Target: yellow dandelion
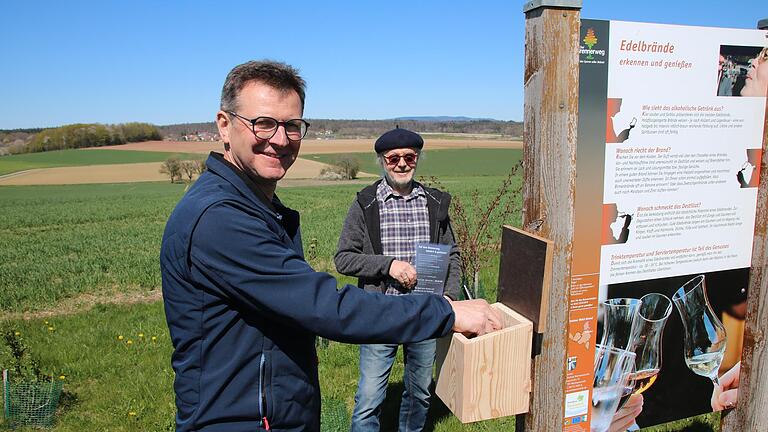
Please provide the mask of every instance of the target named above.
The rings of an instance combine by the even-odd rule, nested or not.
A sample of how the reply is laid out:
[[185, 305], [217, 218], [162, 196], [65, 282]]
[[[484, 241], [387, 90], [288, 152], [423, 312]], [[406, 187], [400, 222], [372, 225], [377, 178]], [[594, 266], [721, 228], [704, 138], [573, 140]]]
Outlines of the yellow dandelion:
[[49, 326], [48, 329], [50, 332], [54, 332], [55, 330], [55, 328], [51, 326]]
[[18, 337], [19, 336], [21, 336], [21, 333], [17, 331], [13, 333], [15, 334], [14, 335]]
[[157, 337], [156, 336], [152, 336], [151, 339], [152, 342], [156, 342], [157, 341]]
[[128, 414], [128, 416], [135, 416], [138, 414], [134, 411], [129, 411]]
[[49, 321], [44, 321], [44, 324], [47, 325], [49, 324]]
[[59, 378], [61, 380], [65, 380], [66, 378], [66, 376], [64, 375], [60, 375]]
[[124, 338], [124, 336], [122, 335], [118, 335], [117, 338], [118, 340], [122, 341]]
[[144, 333], [138, 333], [138, 337], [141, 338], [145, 337], [144, 336]]
[[126, 343], [129, 345], [133, 344], [133, 341], [129, 339]]

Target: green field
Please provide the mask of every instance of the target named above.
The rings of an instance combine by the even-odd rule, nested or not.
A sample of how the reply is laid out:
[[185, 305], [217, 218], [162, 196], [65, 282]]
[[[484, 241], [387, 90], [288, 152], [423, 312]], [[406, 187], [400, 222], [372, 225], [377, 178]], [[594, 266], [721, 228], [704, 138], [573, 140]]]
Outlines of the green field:
[[[173, 431], [173, 374], [170, 364], [171, 346], [161, 303], [96, 306], [89, 310], [72, 309], [67, 303], [81, 298], [92, 303], [121, 294], [138, 297], [160, 287], [158, 254], [162, 232], [169, 213], [183, 194], [183, 185], [163, 183], [138, 183], [134, 184], [0, 187], [0, 327], [10, 327], [19, 332], [50, 373], [65, 376], [65, 397], [56, 431]], [[302, 212], [302, 232], [306, 252], [315, 244], [310, 264], [317, 270], [332, 271], [332, 258], [344, 216], [360, 184], [278, 189], [278, 193], [285, 204]], [[333, 342], [320, 352], [320, 372], [326, 425], [330, 425], [329, 409], [341, 407], [344, 418], [351, 412], [357, 377], [357, 346]], [[497, 176], [441, 176], [443, 187], [476, 208], [489, 200], [503, 177]], [[435, 399], [430, 417], [428, 431], [508, 431], [514, 429], [514, 418], [462, 425]], [[385, 430], [392, 430], [402, 385], [402, 360], [399, 356], [390, 379], [390, 390], [385, 406]], [[492, 259], [481, 274], [482, 296], [493, 301], [499, 259]], [[440, 166], [442, 150], [428, 155], [436, 172], [457, 171], [450, 166]], [[648, 430], [661, 431], [687, 430], [690, 420]], [[508, 165], [512, 162], [474, 160], [475, 168]], [[17, 318], [23, 311], [45, 311], [51, 314], [27, 320]], [[712, 415], [701, 419], [714, 426], [719, 417]], [[4, 350], [0, 349], [0, 366], [7, 364]], [[482, 191], [476, 200], [470, 193], [476, 189]], [[520, 225], [514, 218], [504, 222]], [[703, 425], [700, 431], [715, 430]], [[348, 276], [340, 282], [354, 282]]]
[[17, 311], [49, 308], [65, 298], [85, 293], [106, 295], [116, 292], [147, 290], [159, 287], [158, 253], [163, 228], [173, 206], [182, 195], [184, 186], [161, 183], [64, 186], [9, 186], [0, 188], [0, 203], [4, 217], [0, 218], [0, 311]]
[[158, 152], [100, 149], [71, 149], [55, 151], [4, 156], [0, 156], [0, 175], [31, 169], [67, 166], [76, 166], [154, 162], [161, 162], [172, 156], [176, 156], [180, 159], [200, 159], [206, 156], [201, 154]]
[[[423, 156], [419, 163], [418, 175], [427, 177], [434, 176], [443, 177], [452, 176], [504, 176], [508, 174], [513, 165], [522, 158], [522, 150], [516, 149], [494, 149], [480, 148], [478, 149], [444, 149], [431, 151], [427, 150], [423, 152]], [[381, 171], [376, 161], [376, 155], [372, 153], [325, 154], [311, 155], [304, 156], [304, 158], [331, 164], [341, 156], [350, 156], [356, 158], [360, 163], [360, 171], [377, 174]]]
[[[0, 221], [0, 311], [7, 313], [45, 309], [56, 312], [56, 306], [66, 299], [86, 295], [109, 296], [118, 292], [139, 294], [160, 287], [158, 259], [160, 240], [166, 219], [183, 192], [183, 186], [163, 183], [139, 183], [135, 184], [0, 187], [0, 203], [5, 215]], [[63, 410], [58, 431], [88, 430], [165, 431], [173, 416], [172, 379], [169, 363], [170, 347], [161, 302], [148, 305], [104, 306], [71, 315], [26, 321], [14, 320], [5, 322], [18, 330], [54, 373], [66, 375], [65, 389], [73, 394], [77, 401]], [[316, 244], [317, 257], [310, 262], [318, 270], [332, 270], [332, 257], [343, 219], [359, 185], [280, 189], [278, 193], [287, 205], [302, 210], [304, 244]], [[325, 396], [342, 402], [350, 410], [357, 378], [357, 347], [333, 342], [321, 355], [322, 386]], [[514, 422], [510, 419], [485, 423], [475, 429], [465, 429], [436, 402], [435, 407], [436, 430], [508, 430]], [[446, 187], [467, 191], [475, 187], [492, 189], [501, 178], [446, 179]], [[402, 364], [398, 363], [392, 376], [393, 388], [401, 387]], [[488, 269], [482, 280], [491, 280], [496, 269]], [[396, 400], [391, 398], [386, 410], [396, 410]], [[155, 345], [146, 342], [153, 334], [159, 338]], [[44, 319], [56, 328], [54, 332], [48, 331]], [[133, 342], [130, 347], [124, 343], [129, 336]], [[146, 336], [142, 340], [137, 339], [140, 332]], [[123, 343], [115, 338], [124, 334]]]
[[[87, 294], [109, 295], [118, 292], [144, 292], [160, 286], [158, 255], [163, 228], [172, 208], [183, 194], [184, 185], [166, 183], [48, 186], [0, 186], [0, 205], [4, 217], [0, 219], [0, 312], [16, 312], [49, 308], [66, 298]], [[310, 262], [317, 270], [333, 271], [332, 259], [344, 217], [360, 185], [279, 189], [278, 193], [286, 204], [302, 211], [302, 230], [306, 248], [312, 243], [317, 244], [316, 258]], [[475, 188], [493, 190], [502, 179], [495, 177], [445, 179], [444, 187], [465, 195]]]

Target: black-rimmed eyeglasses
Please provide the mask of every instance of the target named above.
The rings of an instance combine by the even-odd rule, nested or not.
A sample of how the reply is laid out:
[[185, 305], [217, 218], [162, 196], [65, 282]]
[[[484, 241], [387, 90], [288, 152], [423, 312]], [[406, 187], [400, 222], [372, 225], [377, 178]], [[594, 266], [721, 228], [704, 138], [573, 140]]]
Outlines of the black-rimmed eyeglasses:
[[292, 119], [284, 121], [279, 121], [273, 118], [265, 116], [261, 116], [253, 119], [248, 118], [231, 111], [227, 111], [227, 113], [243, 120], [251, 125], [254, 135], [259, 138], [265, 140], [270, 139], [276, 134], [278, 127], [282, 125], [289, 140], [294, 141], [299, 141], [305, 136], [310, 125], [308, 122], [302, 119]]

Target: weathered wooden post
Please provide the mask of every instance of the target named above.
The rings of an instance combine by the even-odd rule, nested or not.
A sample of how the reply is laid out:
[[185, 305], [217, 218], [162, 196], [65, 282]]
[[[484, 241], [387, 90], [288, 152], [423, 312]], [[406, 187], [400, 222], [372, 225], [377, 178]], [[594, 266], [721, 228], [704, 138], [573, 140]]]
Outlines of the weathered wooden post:
[[581, 0], [535, 0], [524, 4], [526, 19], [524, 130], [524, 150], [523, 227], [527, 231], [554, 241], [554, 252], [552, 264], [551, 287], [547, 301], [549, 306], [546, 318], [548, 329], [540, 353], [533, 362], [530, 413], [518, 417], [515, 428], [519, 431], [557, 431], [563, 428], [566, 350], [567, 346], [566, 331], [568, 320], [568, 291], [571, 281], [571, 262], [574, 231], [574, 199], [576, 168], [575, 162], [578, 112], [578, 63], [580, 16]]
[[[768, 331], [768, 256], [765, 251], [768, 247], [768, 181], [761, 181], [758, 190], [756, 215], [747, 307], [740, 379], [738, 404], [734, 410], [723, 411], [722, 424], [722, 431], [727, 432], [754, 431], [765, 430], [766, 424], [765, 408], [768, 404], [768, 344], [766, 338]], [[760, 174], [762, 179], [768, 178], [768, 116], [768, 106], [767, 104], [763, 133], [761, 169]], [[758, 21], [758, 29], [768, 29], [768, 18]]]

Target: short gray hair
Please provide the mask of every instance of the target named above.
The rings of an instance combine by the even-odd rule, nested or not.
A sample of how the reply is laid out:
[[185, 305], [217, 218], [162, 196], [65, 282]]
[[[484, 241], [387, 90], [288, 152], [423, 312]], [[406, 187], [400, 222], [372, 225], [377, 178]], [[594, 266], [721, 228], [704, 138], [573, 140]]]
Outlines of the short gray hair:
[[295, 68], [284, 63], [268, 60], [263, 61], [250, 61], [234, 67], [227, 76], [221, 94], [220, 109], [224, 111], [236, 111], [238, 107], [238, 97], [242, 89], [250, 82], [259, 82], [281, 91], [295, 91], [300, 97], [302, 112], [304, 108], [306, 83]]

